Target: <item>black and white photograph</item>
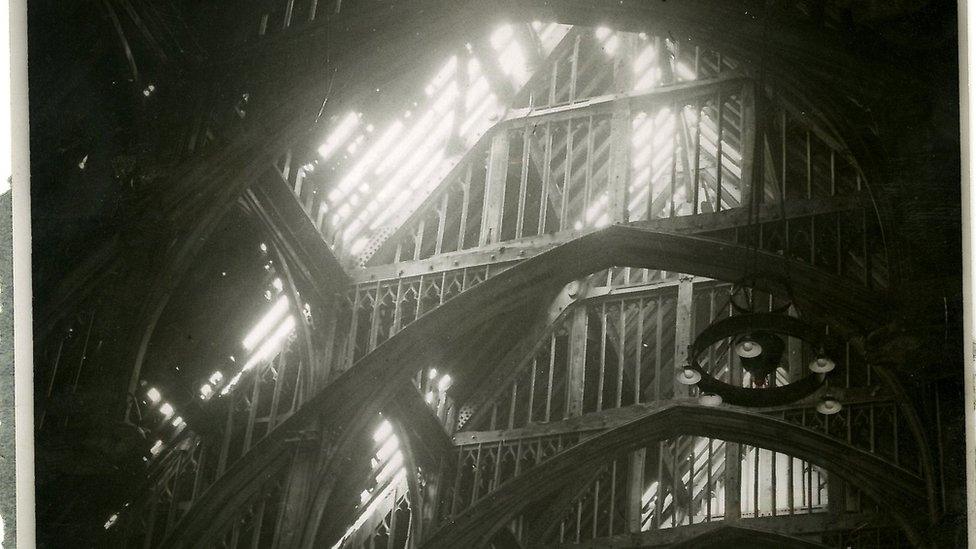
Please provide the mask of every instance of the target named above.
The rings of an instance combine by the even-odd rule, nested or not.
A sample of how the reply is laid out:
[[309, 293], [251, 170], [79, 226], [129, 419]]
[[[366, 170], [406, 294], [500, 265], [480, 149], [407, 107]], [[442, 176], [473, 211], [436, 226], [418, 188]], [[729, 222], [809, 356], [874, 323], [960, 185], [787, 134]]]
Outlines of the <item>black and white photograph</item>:
[[[0, 211], [0, 327], [0, 516], [2, 547], [434, 549], [639, 548], [956, 548], [976, 545], [976, 432], [968, 227], [970, 194], [968, 6], [937, 0], [19, 0], [10, 4], [10, 60]], [[26, 269], [11, 280], [11, 258]]]

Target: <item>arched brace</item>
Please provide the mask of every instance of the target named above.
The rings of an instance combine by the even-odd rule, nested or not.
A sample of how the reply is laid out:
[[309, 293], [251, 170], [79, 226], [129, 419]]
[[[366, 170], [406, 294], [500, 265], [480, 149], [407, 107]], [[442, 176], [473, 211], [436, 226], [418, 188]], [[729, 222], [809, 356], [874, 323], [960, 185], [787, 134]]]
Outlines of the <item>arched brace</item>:
[[[239, 491], [230, 498], [222, 502], [221, 507], [199, 507], [197, 502], [194, 503], [193, 512], [205, 515], [209, 523], [208, 528], [202, 532], [200, 537], [194, 540], [188, 540], [183, 544], [177, 546], [208, 546], [216, 542], [218, 536], [226, 532], [240, 512], [264, 487], [264, 480], [279, 474], [288, 467], [292, 460], [294, 453], [290, 447], [275, 455], [253, 474], [250, 482], [242, 484]], [[181, 536], [178, 531], [182, 518], [177, 525], [162, 542], [161, 546], [169, 547], [174, 539], [178, 540]], [[241, 466], [240, 460], [233, 468]]]
[[[424, 528], [434, 517], [426, 515], [436, 512], [442, 479], [453, 478], [453, 446], [449, 437], [420, 394], [411, 383], [403, 382], [396, 393], [382, 408], [382, 413], [390, 422], [400, 442], [400, 450], [403, 454], [408, 488], [411, 514], [410, 535], [410, 547], [418, 547], [425, 534]], [[319, 537], [320, 525], [309, 522], [305, 526], [305, 539], [322, 541]], [[337, 461], [325, 462], [324, 468], [346, 467], [349, 461], [358, 458], [344, 453], [344, 458]], [[328, 511], [332, 502], [316, 494], [314, 498], [318, 505], [324, 502], [326, 506], [321, 513], [321, 517], [330, 517], [334, 514]], [[345, 477], [349, 474], [340, 470], [332, 472], [322, 468], [322, 475], [331, 478]], [[333, 490], [330, 485], [322, 484], [319, 488], [323, 490]], [[366, 411], [364, 418], [367, 425], [372, 415]], [[420, 483], [420, 474], [424, 479], [424, 487]], [[369, 456], [357, 456], [367, 460]]]
[[599, 477], [600, 469], [596, 468], [578, 479], [577, 482], [571, 483], [553, 497], [541, 515], [535, 522], [539, 527], [529, 533], [525, 543], [529, 547], [541, 546], [543, 542], [557, 525], [561, 514], [568, 504], [585, 492], [595, 480]]
[[[298, 546], [304, 538], [314, 540], [314, 547], [334, 545], [338, 540], [343, 545], [353, 546], [372, 534], [379, 520], [397, 508], [401, 499], [405, 499], [409, 509], [409, 522], [398, 520], [387, 526], [396, 530], [397, 538], [407, 540], [407, 547], [414, 547], [422, 532], [420, 508], [423, 487], [419, 475], [427, 470], [419, 465], [417, 442], [400, 421], [384, 412], [383, 417], [391, 426], [389, 437], [397, 440], [396, 452], [402, 453], [403, 460], [387, 479], [374, 485], [371, 481], [385, 466], [386, 462], [370, 467], [369, 463], [377, 448], [376, 442], [363, 434], [373, 432], [371, 428], [362, 431], [351, 451], [334, 458], [316, 460], [315, 469], [308, 479], [307, 485], [310, 489], [305, 499], [307, 504], [316, 505], [323, 500], [315, 490], [329, 490], [330, 499], [325, 500], [326, 507], [320, 514], [320, 523], [311, 523], [306, 517], [310, 510], [308, 505], [297, 513], [302, 517], [295, 524], [295, 534], [286, 546]], [[353, 500], [365, 488], [369, 493], [368, 505], [355, 505]], [[374, 415], [365, 422], [373, 429], [377, 426], [379, 415]], [[334, 480], [329, 483], [316, 483], [315, 480], [324, 475]], [[399, 487], [402, 481], [406, 486], [405, 492]], [[354, 523], [358, 526], [354, 530], [349, 526]], [[394, 497], [390, 498], [392, 488]]]
[[[467, 403], [474, 411], [466, 426], [476, 425], [483, 421], [489, 412], [487, 404], [499, 398], [501, 394], [526, 368], [537, 352], [557, 328], [558, 323], [564, 319], [566, 311], [576, 303], [568, 301], [555, 308], [551, 307], [545, 316], [539, 315], [532, 327], [519, 342], [510, 348], [495, 367], [498, 371], [493, 379], [488, 379], [477, 388], [469, 391], [472, 399]], [[556, 298], [556, 304], [566, 295], [563, 289]]]
[[310, 290], [311, 301], [321, 308], [332, 306], [338, 299], [336, 295], [348, 280], [332, 256], [319, 249], [308, 250], [303, 244], [307, 244], [309, 239], [297, 235], [302, 224], [297, 229], [289, 224], [288, 215], [304, 214], [286, 211], [288, 205], [296, 206], [290, 195], [286, 202], [274, 193], [276, 173], [266, 174], [246, 191], [242, 198], [245, 205], [252, 210], [265, 229], [271, 243], [270, 250], [281, 269], [286, 293], [289, 297], [290, 308], [300, 327], [304, 372], [302, 402], [313, 394], [324, 380], [324, 371], [328, 366], [329, 356], [321, 356], [314, 343], [315, 336], [309, 326], [303, 319], [302, 301], [298, 292], [298, 279]]
[[[587, 308], [587, 315], [598, 315], [590, 320], [590, 331], [588, 335], [587, 354], [591, 347], [598, 347], [601, 337], [605, 339], [610, 332], [600, 335], [599, 324], [595, 327], [597, 342], [592, 341], [593, 322], [606, 317], [606, 308], [601, 316], [598, 303], [614, 303], [618, 300], [640, 300], [642, 308], [648, 295], [653, 305], [654, 297], [663, 300], [676, 293], [681, 280], [674, 278], [647, 283], [644, 287], [617, 289], [610, 287], [595, 288], [592, 292], [580, 291], [576, 300], [569, 299], [558, 309], [560, 314], [555, 316], [552, 324], [541, 326], [537, 332], [529, 332], [510, 349], [504, 360], [490, 366], [499, 370], [477, 386], [477, 390], [469, 391], [470, 397], [465, 400], [465, 406], [474, 409], [471, 418], [459, 431], [495, 429], [484, 425], [492, 411], [491, 403], [507, 398], [506, 391], [513, 390], [513, 383], [518, 383], [519, 396], [523, 395], [526, 389], [533, 393], [539, 382], [547, 388], [545, 372], [548, 368], [545, 363], [546, 348], [550, 336], [566, 314], [580, 307]], [[823, 376], [809, 376], [801, 382], [798, 378], [791, 386], [765, 389], [761, 391], [731, 388], [725, 395], [728, 403], [737, 404], [728, 398], [729, 393], [733, 393], [746, 400], [755, 402], [753, 406], [772, 406], [783, 403], [773, 402], [769, 397], [781, 393], [779, 400], [785, 399], [791, 403], [799, 400], [821, 387]], [[780, 315], [763, 315], [773, 325], [792, 328], [792, 336], [802, 336], [813, 342], [818, 342], [825, 337], [822, 331], [793, 318]], [[665, 330], [674, 329], [674, 323], [652, 315], [641, 324], [646, 331], [648, 325], [654, 326], [666, 322]], [[602, 355], [598, 364], [593, 357], [586, 358], [586, 369], [592, 366], [603, 372], [604, 368], [614, 368], [610, 362], [604, 364]], [[724, 289], [726, 283], [700, 278], [694, 284], [706, 284], [703, 291], [707, 291], [712, 283]], [[708, 388], [725, 387], [725, 383], [709, 378]], [[832, 344], [830, 351], [836, 355], [843, 350], [833, 348], [841, 340], [831, 337]], [[732, 322], [749, 323], [749, 319], [738, 315]], [[711, 328], [699, 330], [697, 337], [703, 337]], [[567, 367], [564, 356], [558, 364], [560, 369]], [[596, 351], [598, 355], [607, 352], [611, 346], [608, 342], [606, 349]], [[669, 344], [664, 343], [665, 353], [670, 354]], [[541, 349], [543, 357], [534, 365]], [[603, 387], [601, 374], [601, 385], [596, 388], [599, 394]], [[556, 301], [563, 300], [565, 288]], [[832, 325], [829, 332], [834, 333], [839, 331]], [[634, 343], [633, 335], [628, 335], [628, 342]], [[660, 368], [673, 368], [665, 362]], [[604, 330], [613, 330], [613, 326], [605, 325]], [[658, 359], [671, 360], [668, 356], [659, 356]], [[614, 407], [604, 401], [602, 407]], [[502, 405], [500, 409], [507, 409], [507, 405]], [[655, 312], [662, 302], [658, 301]], [[671, 374], [663, 372], [669, 379]], [[650, 334], [652, 345], [654, 335]], [[539, 420], [533, 417], [529, 422]], [[521, 414], [517, 423], [523, 419]]]
[[[411, 547], [418, 547], [427, 532], [427, 527], [436, 521], [445, 479], [453, 478], [453, 444], [442, 426], [413, 384], [405, 383], [397, 395], [384, 410], [383, 414], [392, 424], [401, 444], [410, 492], [412, 522], [410, 535]], [[423, 476], [425, 486], [420, 486], [419, 475]]]
[[305, 518], [301, 526], [300, 536], [296, 538], [298, 546], [310, 548], [317, 546], [320, 527], [337, 487], [340, 477], [351, 459], [357, 458], [355, 450], [361, 433], [367, 432], [371, 421], [376, 417], [381, 408], [380, 401], [371, 401], [359, 410], [349, 410], [344, 416], [347, 421], [337, 421], [332, 417], [327, 423], [331, 425], [345, 425], [335, 438], [328, 456], [324, 456], [317, 468], [318, 473], [312, 483], [308, 504], [304, 512]]
[[422, 441], [413, 436], [406, 422], [399, 419], [391, 419], [394, 431], [400, 439], [401, 449], [403, 453], [409, 494], [411, 522], [410, 521], [407, 547], [417, 547], [425, 535], [424, 526], [424, 509], [425, 501], [423, 488], [420, 484], [419, 476], [423, 474], [426, 478], [430, 475], [436, 476], [440, 471], [419, 467], [420, 460], [417, 452], [422, 446]]
[[[541, 547], [560, 539], [572, 544], [575, 524], [579, 543], [610, 547], [684, 545], [684, 540], [710, 539], [708, 535], [715, 529], [729, 526], [761, 532], [768, 527], [780, 532], [791, 531], [795, 534], [865, 527], [869, 522], [892, 523], [885, 517], [884, 506], [874, 507], [879, 502], [869, 501], [866, 510], [860, 493], [855, 502], [847, 500], [847, 486], [832, 474], [819, 488], [828, 487], [829, 503], [815, 511], [817, 503], [801, 501], [807, 494], [801, 490], [795, 495], [783, 489], [766, 502], [772, 509], [760, 510], [761, 502], [748, 505], [740, 498], [740, 488], [757, 498], [772, 488], [763, 482], [777, 483], [776, 474], [793, 475], [792, 466], [764, 470], [765, 479], [754, 486], [740, 475], [753, 468], [737, 460], [732, 462], [724, 440], [708, 439], [708, 446], [701, 445], [701, 455], [709, 458], [689, 471], [667, 457], [672, 452], [694, 451], [695, 444], [705, 441], [700, 437], [679, 436], [672, 439], [647, 445], [634, 452], [607, 456], [607, 461], [591, 475], [587, 472], [567, 483], [566, 488], [550, 499], [536, 502], [517, 518], [531, 525], [519, 530], [524, 544], [529, 547]], [[676, 471], [671, 467], [679, 467], [679, 471], [702, 476], [693, 489], [701, 491], [702, 496], [695, 496], [690, 481], [675, 482], [670, 478]], [[727, 490], [723, 498], [727, 507], [735, 499], [734, 505], [718, 511], [714, 503], [696, 502], [721, 489]], [[658, 463], [657, 472], [644, 470], [635, 486], [622, 485], [621, 478], [628, 484], [634, 482], [635, 466], [643, 470], [646, 462]], [[763, 447], [740, 453], [739, 443], [729, 443], [736, 457], [758, 459], [752, 452], [767, 453]], [[653, 504], [665, 495], [682, 508], [675, 510]], [[639, 516], [630, 498], [635, 497], [629, 488], [638, 488], [641, 495]], [[792, 456], [778, 454], [791, 463], [796, 461]], [[720, 448], [713, 457], [712, 448], [717, 442]], [[730, 469], [737, 478], [733, 481], [727, 476]], [[719, 463], [708, 463], [715, 457], [722, 459]], [[860, 510], [855, 511], [846, 504], [855, 504]], [[735, 495], [730, 498], [728, 491], [731, 485]], [[679, 449], [682, 442], [688, 445], [684, 450]], [[779, 522], [776, 527], [765, 520]], [[811, 488], [817, 486], [817, 481], [811, 481]], [[739, 543], [731, 546], [752, 545]]]
[[898, 375], [899, 370], [904, 371], [903, 359], [896, 354], [887, 354], [884, 349], [888, 338], [897, 338], [900, 331], [893, 325], [888, 325], [873, 332], [866, 337], [863, 342], [864, 351], [872, 368], [895, 395], [899, 410], [905, 416], [910, 430], [919, 450], [922, 469], [930, 498], [928, 511], [933, 524], [940, 520], [945, 510], [937, 503], [944, 500], [936, 497], [939, 492], [936, 468], [936, 461], [929, 438], [929, 431], [919, 407], [917, 398], [912, 397]]
[[[421, 473], [417, 460], [415, 444], [407, 437], [403, 436], [401, 440], [401, 446], [404, 457], [404, 467], [406, 472], [409, 495], [411, 520], [409, 525], [408, 542], [408, 547], [416, 547], [419, 540], [423, 539], [424, 532], [423, 523], [423, 501], [422, 490], [418, 478]], [[400, 435], [404, 435], [403, 424], [399, 422], [394, 422], [394, 431]]]
[[[370, 422], [382, 408], [382, 403], [392, 397], [405, 381], [405, 376], [398, 377], [374, 372], [375, 377], [364, 377], [362, 370], [346, 372], [251, 449], [246, 458], [240, 459], [202, 495], [192, 510], [185, 515], [166, 541], [166, 545], [175, 547], [194, 546], [199, 540], [214, 534], [220, 523], [214, 521], [213, 510], [230, 506], [237, 500], [235, 494], [246, 489], [257, 477], [282, 464], [277, 458], [286, 453], [290, 441], [310, 430], [317, 431], [322, 440], [308, 493], [307, 503], [295, 511], [304, 515], [300, 523], [302, 529], [294, 543], [306, 547], [314, 546], [318, 527], [347, 459], [354, 454], [358, 436], [367, 430]], [[400, 348], [415, 357], [422, 353], [408, 337], [398, 341], [408, 343]], [[390, 356], [384, 356], [375, 366], [381, 369], [388, 365], [400, 365]], [[407, 375], [420, 365], [413, 360], [400, 372]]]
[[924, 425], [917, 409], [902, 383], [891, 371], [890, 365], [882, 363], [875, 363], [871, 365], [895, 396], [898, 408], [905, 416], [919, 452], [923, 477], [925, 481], [927, 497], [927, 510], [930, 522], [934, 524], [938, 521], [943, 510], [939, 509], [938, 500], [937, 478], [935, 468], [935, 461]]
[[[136, 314], [131, 340], [135, 348], [131, 359], [132, 365], [127, 393], [135, 393], [148, 347], [158, 322], [173, 293], [185, 276], [204, 245], [213, 234], [222, 218], [235, 206], [237, 198], [250, 179], [245, 179], [246, 183], [228, 184], [227, 188], [220, 188], [210, 196], [206, 192], [198, 201], [203, 203], [194, 217], [187, 219], [189, 229], [170, 246], [162, 267], [150, 284], [148, 294], [143, 305]], [[254, 172], [258, 167], [249, 164], [247, 172]], [[129, 415], [130, 404], [126, 405], [125, 417]], [[256, 153], [256, 157], [263, 159], [263, 155]]]
[[[244, 200], [247, 205], [258, 211], [258, 217], [272, 237], [271, 251], [281, 268], [286, 291], [290, 298], [292, 312], [298, 320], [302, 318], [301, 302], [298, 298], [295, 278], [292, 273], [289, 263], [296, 262], [303, 273], [307, 273], [300, 257], [293, 253], [285, 253], [292, 249], [280, 225], [280, 219], [264, 215], [252, 193], [247, 193]], [[158, 293], [150, 293], [150, 297], [145, 307], [149, 312], [142, 326], [138, 327], [141, 333], [141, 339], [136, 358], [139, 365], [145, 358], [145, 354], [155, 331], [155, 326], [168, 304], [170, 298], [189, 268], [188, 266], [172, 266], [181, 269], [181, 274], [169, 279], [167, 285], [156, 287]], [[311, 332], [307, 323], [299, 321], [302, 338], [302, 354], [303, 374], [299, 384], [302, 389], [299, 399], [303, 401], [315, 391], [314, 381], [315, 366], [318, 362]], [[228, 202], [223, 209], [213, 209], [213, 215], [205, 220], [214, 226], [208, 229], [212, 232], [230, 209], [234, 206], [234, 202]], [[188, 252], [184, 257], [187, 262], [195, 261], [200, 248], [207, 240], [201, 236], [202, 240], [196, 244], [196, 252]], [[326, 287], [339, 285], [346, 281], [343, 277], [336, 281], [328, 279]], [[136, 382], [141, 366], [133, 370], [132, 383]], [[327, 265], [319, 269], [328, 269], [331, 265]], [[203, 230], [199, 225], [197, 229]]]
[[820, 433], [790, 424], [784, 421], [741, 409], [708, 407], [682, 402], [673, 402], [652, 410], [644, 417], [587, 440], [541, 464], [516, 481], [510, 481], [457, 517], [454, 523], [434, 533], [425, 546], [430, 548], [445, 547], [483, 546], [494, 533], [535, 501], [555, 493], [563, 482], [599, 466], [609, 456], [636, 449], [645, 444], [679, 435], [692, 435], [748, 444], [784, 453], [820, 466], [857, 486], [875, 500], [884, 502], [915, 544], [924, 545], [915, 511], [924, 498], [924, 485], [918, 478], [887, 464], [875, 456], [849, 447]]
[[[137, 242], [142, 248], [154, 246], [162, 251], [159, 261], [136, 258], [134, 268], [125, 262], [127, 251], [119, 237], [114, 237], [83, 262], [54, 293], [58, 296], [57, 306], [45, 307], [44, 318], [57, 318], [65, 303], [71, 304], [90, 291], [103, 275], [117, 269], [127, 270], [119, 284], [125, 288], [121, 293], [130, 292], [143, 298], [142, 305], [132, 310], [127, 330], [117, 338], [119, 362], [127, 365], [129, 378], [125, 394], [135, 393], [149, 343], [155, 331], [156, 325], [171, 296], [226, 213], [234, 206], [242, 191], [270, 166], [279, 152], [303, 135], [307, 118], [295, 115], [295, 106], [285, 101], [255, 124], [265, 129], [262, 135], [247, 134], [239, 137], [216, 154], [201, 157], [173, 176], [174, 182], [157, 200], [147, 200], [142, 210], [133, 211], [133, 219], [158, 219], [163, 228], [164, 237]], [[126, 418], [131, 412], [131, 403], [123, 402], [120, 408]], [[301, 95], [314, 96], [306, 91]]]
[[[423, 367], [433, 352], [463, 352], [466, 335], [483, 333], [485, 320], [524, 310], [527, 303], [549, 303], [566, 283], [615, 264], [680, 272], [719, 279], [736, 280], [757, 268], [774, 272], [783, 266], [784, 258], [765, 252], [745, 254], [746, 247], [704, 238], [618, 225], [586, 235], [527, 260], [462, 293], [401, 330], [312, 397], [305, 405], [250, 450], [245, 459], [241, 459], [199, 499], [198, 508], [185, 514], [167, 544], [176, 547], [192, 545], [213, 525], [206, 511], [223, 508], [284, 450], [288, 441], [316, 425], [330, 445], [329, 463], [335, 463], [351, 451], [355, 437], [396, 393], [408, 377]], [[852, 327], [872, 326], [885, 317], [878, 298], [870, 292], [858, 289], [808, 266], [793, 265], [790, 272], [797, 301], [810, 306], [828, 304], [838, 321]], [[305, 524], [319, 523], [335, 483], [336, 466], [324, 466], [313, 491], [316, 495]], [[314, 545], [314, 531], [307, 531], [302, 546]]]
[[270, 249], [275, 259], [276, 263], [280, 266], [284, 285], [284, 290], [289, 298], [289, 303], [291, 312], [297, 320], [296, 322], [300, 327], [302, 365], [304, 364], [303, 375], [298, 379], [304, 389], [300, 391], [299, 401], [303, 401], [314, 392], [313, 384], [314, 374], [318, 361], [312, 340], [313, 336], [308, 323], [304, 321], [300, 297], [292, 271], [288, 264], [288, 261], [280, 249], [278, 243], [273, 243]]
[[383, 415], [390, 419], [397, 431], [401, 441], [410, 443], [410, 450], [417, 465], [425, 470], [438, 472], [447, 462], [448, 466], [453, 460], [453, 446], [449, 437], [429, 406], [413, 385], [404, 382], [397, 394], [383, 409]]

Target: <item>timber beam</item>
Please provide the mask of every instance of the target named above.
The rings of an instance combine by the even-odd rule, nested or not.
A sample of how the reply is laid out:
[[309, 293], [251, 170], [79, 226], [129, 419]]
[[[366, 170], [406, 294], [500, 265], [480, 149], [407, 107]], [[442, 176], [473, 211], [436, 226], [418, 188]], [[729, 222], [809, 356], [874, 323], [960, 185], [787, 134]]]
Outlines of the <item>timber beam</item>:
[[[603, 548], [661, 547], [686, 546], [693, 547], [692, 542], [697, 541], [712, 540], [712, 537], [722, 535], [723, 531], [732, 530], [753, 534], [758, 538], [768, 537], [772, 534], [782, 539], [783, 536], [801, 536], [843, 531], [867, 527], [897, 527], [890, 519], [876, 514], [868, 513], [814, 513], [801, 515], [774, 516], [718, 521], [651, 530], [633, 534], [627, 534], [587, 541], [585, 544], [561, 544], [562, 548], [577, 548], [597, 546]], [[824, 547], [820, 544], [812, 543], [801, 545], [792, 545], [800, 541], [795, 539], [788, 539], [789, 547]]]
[[[451, 439], [455, 446], [465, 446], [474, 444], [546, 437], [579, 432], [587, 433], [584, 438], [604, 431], [611, 430], [654, 413], [663, 408], [676, 403], [684, 403], [691, 404], [698, 401], [695, 397], [682, 398], [634, 405], [621, 408], [614, 408], [553, 422], [531, 424], [517, 429], [481, 431], [458, 431]], [[878, 387], [866, 387], [844, 388], [836, 387], [831, 389], [831, 394], [845, 405], [859, 405], [892, 402], [894, 396]], [[759, 408], [746, 408], [726, 405], [727, 408], [774, 415], [779, 412], [815, 407], [820, 393], [807, 397], [787, 406]]]
[[413, 385], [405, 383], [402, 389], [390, 403], [389, 407], [383, 411], [396, 421], [400, 427], [403, 435], [407, 437], [416, 454], [416, 460], [426, 471], [437, 471], [445, 464], [445, 457], [450, 462], [452, 443], [447, 433], [421, 395]]
[[[630, 297], [644, 297], [657, 295], [664, 291], [669, 291], [679, 286], [681, 282], [679, 278], [666, 278], [661, 280], [646, 283], [621, 286], [591, 286], [586, 288], [585, 292], [581, 294], [580, 300], [585, 301], [609, 298], [616, 299]], [[691, 283], [700, 284], [716, 281], [705, 277], [691, 277]]]
[[[764, 223], [801, 218], [849, 211], [863, 207], [870, 207], [871, 201], [865, 192], [846, 196], [789, 200], [782, 206], [778, 203], [762, 204], [756, 207], [751, 220], [751, 224]], [[747, 228], [750, 224], [748, 208], [734, 208], [717, 212], [633, 222], [631, 225], [649, 229], [696, 233], [727, 230], [738, 228]]]
[[314, 280], [325, 289], [334, 293], [340, 293], [349, 280], [337, 259], [327, 245], [311, 219], [299, 203], [279, 171], [268, 169], [250, 187], [245, 195], [249, 204], [266, 223], [268, 228], [282, 247], [284, 255], [301, 269], [306, 280]]
[[604, 114], [609, 115], [621, 106], [628, 107], [633, 111], [658, 105], [671, 103], [677, 100], [690, 100], [705, 96], [713, 96], [721, 90], [732, 89], [738, 90], [751, 81], [743, 72], [731, 72], [716, 78], [686, 82], [653, 88], [647, 91], [636, 91], [608, 94], [590, 98], [565, 105], [543, 108], [526, 107], [510, 110], [506, 117], [496, 125], [494, 129], [535, 125], [543, 123], [564, 121], [588, 116]]
[[506, 242], [482, 246], [467, 250], [446, 253], [423, 260], [409, 261], [352, 270], [349, 274], [354, 283], [372, 282], [439, 273], [459, 269], [506, 263], [531, 257], [581, 236], [586, 232], [572, 230], [551, 234], [534, 236]]
[[[509, 241], [456, 252], [446, 253], [423, 260], [403, 262], [351, 270], [348, 274], [354, 283], [371, 282], [437, 273], [463, 268], [483, 266], [527, 259], [597, 230], [568, 230]], [[626, 226], [650, 230], [692, 234], [733, 229], [737, 227], [746, 227], [749, 223], [749, 213], [744, 207], [718, 212], [627, 223]], [[858, 194], [849, 196], [839, 196], [826, 199], [805, 199], [788, 201], [783, 207], [777, 204], [764, 204], [759, 206], [753, 216], [752, 223], [773, 222], [785, 218], [790, 219], [848, 211], [869, 203], [866, 196]]]

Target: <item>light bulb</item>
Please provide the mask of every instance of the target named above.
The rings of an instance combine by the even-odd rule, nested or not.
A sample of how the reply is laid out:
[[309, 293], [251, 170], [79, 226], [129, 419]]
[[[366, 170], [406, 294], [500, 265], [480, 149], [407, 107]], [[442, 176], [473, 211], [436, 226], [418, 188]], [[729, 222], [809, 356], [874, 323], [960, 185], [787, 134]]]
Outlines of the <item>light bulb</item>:
[[833, 370], [836, 366], [834, 361], [825, 356], [820, 356], [811, 361], [808, 367], [812, 372], [819, 373], [827, 373]]
[[739, 341], [735, 346], [735, 351], [738, 356], [742, 358], [752, 358], [760, 355], [763, 351], [762, 345], [753, 339], [747, 337]]
[[676, 375], [676, 378], [679, 383], [686, 385], [696, 385], [701, 379], [701, 373], [694, 369], [686, 367]]
[[832, 415], [840, 412], [843, 407], [841, 403], [833, 397], [829, 395], [825, 395], [818, 403], [816, 407], [817, 412], [826, 415]]

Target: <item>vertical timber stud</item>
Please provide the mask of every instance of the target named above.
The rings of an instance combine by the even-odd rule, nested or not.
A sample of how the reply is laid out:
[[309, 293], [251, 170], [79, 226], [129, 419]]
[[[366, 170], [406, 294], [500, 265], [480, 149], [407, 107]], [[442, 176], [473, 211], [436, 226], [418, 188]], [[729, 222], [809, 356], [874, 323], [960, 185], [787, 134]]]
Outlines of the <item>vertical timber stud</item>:
[[762, 153], [762, 139], [757, 139], [759, 118], [757, 114], [760, 97], [764, 90], [758, 90], [756, 82], [748, 82], [743, 86], [742, 95], [742, 138], [741, 149], [744, 153], [741, 166], [740, 190], [740, 203], [749, 207], [754, 204], [753, 189], [759, 189], [760, 195], [763, 187], [761, 170], [756, 170], [756, 159], [761, 158]]
[[493, 243], [498, 241], [501, 228], [507, 171], [509, 142], [507, 131], [502, 130], [492, 137], [489, 155], [484, 203], [484, 212], [479, 242], [481, 246]]
[[287, 474], [282, 498], [278, 528], [276, 535], [277, 539], [276, 547], [298, 547], [302, 534], [303, 522], [307, 515], [307, 507], [311, 496], [310, 489], [314, 484], [314, 478], [316, 459], [314, 444], [307, 447], [303, 446], [295, 449], [297, 453]]
[[319, 320], [322, 340], [330, 343], [326, 344], [320, 361], [314, 373], [313, 382], [316, 391], [327, 384], [331, 374], [333, 362], [337, 357], [336, 349], [334, 344], [336, 339], [337, 327], [339, 316], [335, 307], [328, 307], [321, 316]]
[[[608, 191], [609, 207], [610, 223], [626, 223], [628, 219], [628, 199], [631, 139], [632, 127], [630, 101], [615, 101], [611, 119], [609, 154], [609, 187]], [[630, 62], [635, 46], [636, 35], [629, 33], [622, 43], [615, 67], [614, 76], [615, 93], [625, 93], [631, 89], [632, 62]]]
[[683, 276], [679, 279], [676, 307], [676, 322], [674, 368], [674, 398], [686, 397], [690, 395], [689, 387], [677, 381], [677, 374], [682, 371], [686, 364], [688, 357], [688, 347], [691, 343], [692, 337], [693, 285], [693, 277]]
[[[724, 445], [725, 457], [724, 480], [724, 521], [738, 521], [741, 517], [741, 509], [740, 505], [741, 495], [741, 445], [727, 440]], [[737, 386], [742, 386], [742, 366], [737, 366], [733, 360], [734, 353], [727, 353], [730, 384]], [[728, 307], [727, 314], [732, 314], [731, 302]], [[756, 188], [761, 189], [761, 186]]]
[[575, 307], [572, 312], [569, 343], [570, 355], [567, 376], [567, 408], [566, 413], [567, 417], [576, 417], [582, 415], [585, 378], [586, 345], [587, 331], [587, 311], [585, 306], [581, 304]]
[[741, 479], [741, 444], [727, 441], [725, 444], [725, 467], [724, 471], [725, 495], [725, 502], [724, 521], [738, 521], [741, 517], [741, 512], [740, 503], [741, 495], [740, 491]]
[[631, 120], [629, 104], [625, 102], [616, 102], [611, 119], [609, 162], [609, 217], [611, 223], [626, 223], [628, 219], [628, 182], [629, 178], [631, 130]]
[[630, 456], [630, 467], [628, 473], [627, 496], [627, 531], [630, 533], [638, 533], [641, 531], [642, 507], [642, 498], [644, 482], [643, 476], [646, 454], [646, 448], [642, 448], [633, 452]]
[[829, 512], [837, 514], [844, 513], [847, 509], [847, 492], [845, 482], [835, 474], [827, 471], [827, 494], [828, 500], [827, 504]]
[[[802, 341], [794, 337], [787, 337], [788, 355], [788, 382], [798, 381], [803, 376], [804, 372]], [[791, 305], [790, 310], [791, 314], [796, 309]]]

